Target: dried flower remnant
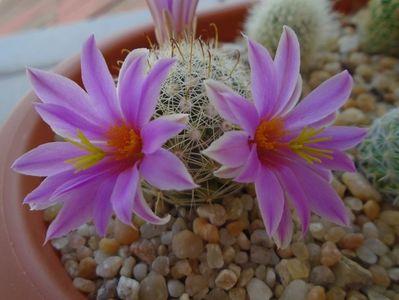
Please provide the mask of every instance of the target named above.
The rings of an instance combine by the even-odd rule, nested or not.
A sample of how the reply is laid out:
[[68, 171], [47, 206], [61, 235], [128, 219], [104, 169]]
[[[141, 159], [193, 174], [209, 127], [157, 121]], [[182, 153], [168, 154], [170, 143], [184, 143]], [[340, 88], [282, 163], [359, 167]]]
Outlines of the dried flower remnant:
[[29, 69], [28, 75], [36, 93], [43, 103], [34, 104], [37, 111], [45, 122], [59, 135], [65, 138], [66, 142], [52, 142], [37, 147], [16, 160], [13, 167], [17, 172], [34, 176], [47, 176], [43, 183], [25, 198], [24, 203], [29, 204], [32, 209], [44, 209], [56, 203], [62, 203], [63, 207], [48, 229], [46, 240], [64, 235], [89, 219], [93, 219], [99, 234], [104, 235], [110, 218], [113, 212], [123, 222], [130, 225], [133, 212], [148, 223], [163, 224], [169, 220], [169, 216], [161, 218], [154, 214], [144, 198], [140, 182], [142, 177], [150, 184], [160, 189], [180, 191], [197, 187], [183, 164], [174, 154], [161, 147], [167, 140], [180, 132], [186, 127], [187, 114], [176, 114], [164, 116], [151, 120], [159, 97], [161, 86], [170, 70], [175, 63], [175, 59], [159, 59], [146, 73], [148, 49], [136, 49], [127, 56], [121, 68], [116, 88], [105, 61], [92, 35], [84, 45], [81, 57], [82, 78], [86, 91], [67, 78], [39, 70]]
[[311, 211], [335, 223], [347, 225], [349, 221], [346, 210], [341, 200], [329, 184], [332, 170], [355, 171], [354, 164], [343, 151], [361, 142], [367, 131], [361, 128], [330, 126], [337, 110], [349, 97], [352, 86], [352, 77], [345, 71], [324, 82], [297, 105], [301, 92], [299, 43], [293, 30], [285, 26], [274, 61], [264, 47], [248, 38], [249, 56], [253, 103], [238, 95], [223, 84], [210, 80], [206, 82], [207, 91], [210, 99], [222, 117], [228, 121], [241, 127], [241, 131], [228, 131], [203, 152], [222, 165], [215, 174], [220, 177], [231, 178], [238, 182], [247, 183], [254, 183], [260, 209], [268, 234], [273, 237], [279, 247], [286, 247], [291, 241], [293, 226], [289, 204], [293, 205], [301, 223], [303, 232], [307, 231]]
[[195, 12], [198, 4], [198, 0], [147, 0], [147, 4], [149, 8], [154, 21], [156, 38], [160, 46], [161, 45], [168, 43], [172, 40], [178, 40], [183, 37], [190, 36], [195, 33], [195, 28], [196, 24], [195, 17]]

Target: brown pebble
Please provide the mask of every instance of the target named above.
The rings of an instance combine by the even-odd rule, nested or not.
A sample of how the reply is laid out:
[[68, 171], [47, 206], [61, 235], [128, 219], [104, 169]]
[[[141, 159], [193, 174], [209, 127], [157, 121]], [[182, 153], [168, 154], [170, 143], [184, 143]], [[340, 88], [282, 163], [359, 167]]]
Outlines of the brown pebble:
[[373, 200], [368, 200], [363, 207], [363, 210], [366, 216], [371, 220], [375, 220], [380, 214], [380, 208], [379, 203]]
[[361, 111], [367, 112], [374, 111], [376, 107], [376, 100], [374, 96], [368, 93], [361, 93], [356, 99], [356, 103], [359, 108], [363, 110]]
[[80, 291], [86, 293], [90, 293], [94, 292], [95, 288], [96, 287], [94, 282], [86, 279], [77, 277], [78, 278], [74, 278], [73, 283], [74, 287], [78, 289]]
[[324, 287], [320, 286], [316, 286], [312, 287], [308, 294], [307, 299], [308, 300], [325, 300], [326, 298], [325, 290]]
[[327, 300], [345, 300], [345, 297], [346, 293], [342, 288], [338, 287], [333, 287], [327, 292], [326, 297], [327, 295]]
[[362, 234], [358, 233], [348, 233], [338, 242], [338, 246], [343, 249], [353, 250], [354, 251], [358, 249], [363, 243], [364, 241], [364, 237]]
[[135, 227], [129, 226], [123, 223], [118, 220], [115, 220], [114, 227], [114, 236], [117, 242], [118, 242], [122, 245], [129, 245], [134, 242], [138, 240], [140, 236], [139, 232]]
[[99, 244], [99, 248], [103, 253], [111, 255], [115, 254], [117, 252], [119, 248], [119, 243], [114, 239], [108, 238], [104, 238], [100, 240]]
[[177, 257], [181, 259], [188, 258], [192, 259], [197, 258], [202, 254], [203, 248], [203, 242], [199, 235], [197, 235], [192, 232], [188, 230], [183, 230], [175, 235], [172, 241], [172, 249], [174, 253]]
[[374, 284], [380, 286], [385, 287], [385, 288], [389, 286], [391, 281], [390, 280], [387, 270], [383, 267], [379, 265], [374, 265], [370, 267], [369, 271], [371, 272], [373, 281]]
[[94, 279], [96, 276], [96, 268], [97, 264], [93, 257], [87, 257], [83, 259], [82, 259], [79, 264], [78, 269], [79, 276], [86, 279]]
[[218, 229], [215, 225], [209, 223], [206, 219], [202, 218], [196, 218], [193, 222], [193, 229], [194, 233], [198, 235], [204, 240], [213, 243], [218, 243], [220, 239], [220, 237]]
[[246, 229], [247, 225], [243, 220], [239, 220], [232, 222], [227, 225], [226, 227], [230, 234], [234, 236], [234, 237], [238, 237], [243, 230]]
[[340, 251], [338, 250], [336, 246], [333, 242], [328, 241], [323, 244], [323, 245], [321, 249], [321, 256], [320, 261], [322, 265], [329, 267], [334, 265], [340, 261], [341, 255]]

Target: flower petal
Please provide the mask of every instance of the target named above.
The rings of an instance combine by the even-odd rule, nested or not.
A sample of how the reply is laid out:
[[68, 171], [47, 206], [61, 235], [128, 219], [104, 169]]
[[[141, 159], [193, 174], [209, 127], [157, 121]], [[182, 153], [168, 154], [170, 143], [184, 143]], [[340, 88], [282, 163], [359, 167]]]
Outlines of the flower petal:
[[169, 222], [170, 218], [170, 214], [162, 218], [157, 216], [151, 209], [145, 199], [142, 190], [140, 186], [139, 185], [136, 195], [133, 208], [133, 212], [143, 220], [149, 223], [157, 225], [163, 225]]
[[285, 200], [284, 197], [284, 193], [278, 180], [274, 174], [271, 170], [263, 166], [259, 169], [255, 183], [255, 188], [259, 207], [268, 235], [273, 235], [276, 231], [279, 225], [280, 221], [282, 217], [284, 204]]
[[171, 69], [174, 65], [176, 63], [176, 59], [172, 58], [168, 59], [159, 59], [148, 74], [142, 86], [140, 106], [139, 110], [137, 110], [137, 124], [138, 128], [140, 128], [149, 121], [154, 113], [157, 103], [159, 99], [161, 88]]
[[142, 87], [145, 79], [145, 70], [147, 62], [148, 53], [148, 49], [137, 49], [130, 52], [123, 64], [119, 75], [119, 79], [117, 87], [118, 96], [122, 113], [129, 124], [135, 128], [137, 127], [137, 114], [141, 104], [142, 99], [141, 95], [142, 91]]
[[77, 136], [78, 130], [82, 131], [86, 137], [90, 140], [103, 141], [105, 134], [104, 129], [97, 125], [90, 122], [77, 114], [73, 111], [61, 106], [50, 104], [39, 103], [35, 104], [35, 108], [41, 117], [51, 128], [54, 132], [63, 137], [74, 138]]
[[120, 173], [117, 178], [111, 197], [111, 203], [117, 218], [127, 225], [131, 225], [131, 222], [133, 210], [134, 200], [136, 196], [139, 183], [139, 172], [136, 163], [134, 166], [127, 169]]
[[276, 53], [274, 62], [276, 73], [278, 88], [278, 102], [276, 102], [273, 111], [274, 115], [276, 115], [286, 107], [292, 97], [297, 85], [300, 68], [300, 46], [295, 32], [289, 26], [283, 26], [283, 32]]
[[338, 170], [351, 172], [355, 172], [356, 168], [352, 159], [348, 157], [345, 153], [339, 150], [333, 150], [333, 153], [328, 155], [332, 155], [332, 159], [324, 158], [320, 158], [321, 162], [319, 165], [324, 168], [326, 168], [332, 170]]
[[351, 92], [353, 81], [351, 76], [347, 71], [343, 71], [323, 83], [306, 97], [295, 109], [285, 117], [286, 130], [292, 130], [301, 127], [303, 127], [326, 117], [340, 108], [348, 98]]
[[184, 164], [174, 154], [162, 148], [150, 154], [145, 155], [140, 165], [140, 172], [146, 181], [152, 185], [162, 190], [175, 190], [179, 191], [196, 188], [198, 186], [195, 185], [191, 176], [188, 172]]
[[295, 107], [299, 100], [302, 93], [302, 89], [303, 81], [301, 76], [299, 76], [293, 93], [292, 93], [291, 97], [288, 101], [284, 107], [283, 105], [281, 111], [277, 112], [276, 113], [276, 114], [280, 114], [282, 116], [286, 115], [288, 113]]
[[246, 162], [248, 158], [250, 153], [249, 138], [247, 133], [243, 131], [230, 131], [223, 134], [220, 138], [215, 141], [206, 149], [202, 153], [218, 162], [219, 163], [228, 167], [237, 167], [242, 165]]
[[367, 133], [367, 129], [363, 128], [344, 126], [334, 126], [327, 128], [316, 137], [319, 138], [326, 137], [331, 138], [327, 141], [321, 142], [314, 145], [322, 148], [334, 148], [344, 150], [351, 148], [355, 146], [359, 143], [366, 137]]
[[242, 166], [236, 167], [232, 167], [222, 166], [214, 172], [214, 174], [215, 176], [220, 178], [227, 179], [234, 178], [240, 174], [242, 170]]
[[287, 202], [285, 202], [284, 205], [283, 212], [279, 226], [276, 231], [275, 235], [273, 236], [275, 240], [277, 247], [283, 249], [288, 247], [291, 241], [292, 237], [293, 230], [293, 226], [291, 214]]
[[46, 238], [46, 242], [51, 239], [57, 238], [62, 236], [68, 233], [72, 230], [75, 229], [85, 222], [90, 218], [92, 212], [93, 200], [93, 185], [88, 185], [83, 188], [77, 189], [65, 194], [61, 198], [61, 202], [63, 202], [63, 206], [55, 219], [51, 223], [47, 231]]
[[121, 116], [118, 110], [118, 103], [114, 81], [103, 56], [97, 47], [93, 34], [84, 44], [81, 55], [81, 66], [82, 78], [85, 88], [96, 107], [99, 111], [101, 116], [106, 120], [108, 120], [112, 123], [119, 121]]
[[310, 221], [310, 210], [307, 198], [301, 186], [296, 178], [296, 175], [288, 167], [284, 166], [279, 166], [278, 170], [276, 170], [279, 180], [283, 184], [284, 190], [288, 193], [297, 213], [299, 219], [302, 225], [302, 234], [305, 234], [307, 232]]
[[37, 176], [51, 176], [62, 172], [71, 169], [72, 165], [65, 162], [67, 160], [87, 154], [87, 152], [67, 142], [51, 142], [39, 146], [26, 153], [17, 159], [12, 166], [15, 171], [26, 175]]
[[74, 111], [83, 117], [93, 122], [98, 119], [94, 113], [92, 104], [87, 94], [78, 84], [64, 76], [36, 69], [30, 68], [27, 71], [27, 75], [33, 86], [33, 88], [38, 97], [45, 103], [58, 105]]
[[113, 212], [111, 200], [111, 197], [117, 177], [118, 176], [109, 176], [99, 184], [97, 189], [95, 193], [93, 204], [94, 205], [93, 210], [93, 219], [97, 232], [101, 236], [105, 236], [108, 224]]
[[256, 179], [258, 175], [258, 171], [261, 164], [258, 157], [257, 151], [257, 147], [254, 143], [251, 147], [251, 150], [249, 156], [240, 173], [234, 180], [241, 183], [248, 183], [255, 182]]
[[228, 121], [239, 126], [250, 135], [253, 136], [259, 121], [259, 117], [254, 105], [249, 101], [237, 94], [225, 85], [214, 80], [206, 80], [205, 85], [208, 97], [210, 101], [215, 107], [219, 114]]
[[329, 221], [333, 222], [340, 225], [349, 225], [349, 219], [347, 211], [342, 201], [328, 182], [327, 182], [307, 168], [298, 164], [293, 164], [291, 167], [295, 174], [297, 174], [297, 178], [307, 196], [308, 201], [311, 208], [315, 213]]
[[149, 154], [154, 152], [160, 148], [168, 140], [173, 137], [180, 133], [186, 126], [188, 122], [188, 114], [175, 114], [173, 115], [163, 116], [156, 119], [144, 125], [141, 131], [141, 135], [143, 144], [142, 150], [145, 154]]
[[253, 100], [258, 113], [261, 119], [264, 118], [268, 118], [276, 104], [277, 100], [277, 83], [276, 70], [272, 58], [266, 49], [260, 44], [249, 38], [247, 38], [248, 46], [248, 55], [251, 72], [251, 82], [252, 86], [251, 88]]

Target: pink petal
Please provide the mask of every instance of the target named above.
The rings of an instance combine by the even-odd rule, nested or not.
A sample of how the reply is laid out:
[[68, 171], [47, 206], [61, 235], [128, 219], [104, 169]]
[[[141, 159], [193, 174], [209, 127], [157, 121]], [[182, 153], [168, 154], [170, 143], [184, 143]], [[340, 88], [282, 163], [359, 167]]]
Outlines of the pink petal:
[[139, 172], [136, 163], [134, 166], [127, 169], [120, 173], [117, 178], [111, 197], [111, 203], [117, 218], [127, 225], [131, 225], [131, 222], [133, 210], [134, 200], [136, 196], [139, 183]]
[[337, 114], [338, 113], [334, 112], [329, 115], [321, 119], [311, 123], [307, 125], [308, 127], [319, 128], [323, 127], [330, 126], [333, 124], [336, 119]]
[[298, 164], [290, 166], [297, 176], [297, 178], [307, 196], [308, 201], [312, 211], [329, 221], [333, 222], [340, 225], [348, 225], [349, 223], [348, 213], [342, 201], [331, 186], [328, 183], [306, 167], [305, 167]]
[[172, 68], [176, 62], [176, 59], [172, 58], [168, 59], [159, 59], [148, 74], [143, 84], [141, 94], [140, 108], [137, 111], [137, 124], [138, 128], [140, 128], [149, 121], [154, 113], [157, 103], [159, 99], [161, 88], [164, 82]]
[[259, 207], [267, 232], [270, 236], [274, 234], [278, 227], [282, 217], [284, 204], [285, 201], [284, 196], [284, 192], [282, 189], [278, 180], [271, 170], [263, 166], [259, 169], [255, 183], [255, 188]]
[[192, 178], [182, 161], [173, 154], [162, 148], [152, 153], [144, 156], [140, 166], [140, 172], [146, 181], [152, 185], [162, 190], [174, 190], [179, 191], [191, 189], [198, 187], [194, 183]]
[[302, 233], [304, 234], [307, 232], [310, 221], [310, 210], [307, 198], [303, 190], [296, 177], [297, 177], [289, 168], [284, 166], [280, 166], [276, 171], [279, 175], [279, 179], [283, 186], [285, 191], [288, 193], [292, 202], [293, 203], [302, 226]]
[[121, 116], [118, 110], [118, 103], [114, 81], [103, 56], [96, 46], [96, 44], [93, 34], [86, 42], [83, 47], [81, 55], [81, 66], [82, 78], [85, 88], [89, 95], [92, 102], [94, 102], [101, 115], [104, 119], [115, 123], [120, 120]]
[[151, 209], [145, 199], [143, 195], [143, 193], [141, 188], [139, 185], [136, 195], [133, 208], [134, 213], [138, 216], [143, 220], [149, 223], [157, 225], [163, 225], [169, 222], [170, 218], [170, 215], [165, 216], [167, 217], [162, 218], [158, 217]]
[[51, 239], [63, 236], [64, 235], [75, 229], [85, 222], [90, 218], [92, 212], [93, 202], [93, 185], [89, 185], [84, 188], [78, 189], [65, 194], [61, 197], [61, 201], [64, 203], [62, 208], [55, 219], [50, 225], [47, 231], [46, 238], [46, 242]]
[[93, 201], [94, 205], [93, 210], [93, 219], [97, 232], [101, 236], [105, 236], [108, 224], [113, 212], [111, 200], [111, 197], [116, 180], [118, 176], [109, 176], [108, 178], [99, 184], [97, 189], [95, 192], [94, 200]]
[[141, 135], [143, 143], [143, 147], [142, 151], [146, 154], [154, 153], [157, 150], [171, 138], [175, 136], [181, 132], [185, 128], [188, 121], [188, 115], [184, 114], [176, 114], [160, 117], [144, 125], [141, 131]]
[[143, 83], [145, 79], [145, 74], [144, 72], [147, 64], [148, 50], [146, 49], [137, 49], [130, 52], [123, 64], [119, 75], [119, 79], [117, 89], [122, 114], [125, 116], [125, 120], [133, 127], [137, 128], [137, 113], [140, 107], [142, 99], [141, 96]]
[[202, 153], [218, 162], [223, 165], [225, 165], [228, 167], [237, 167], [242, 165], [246, 162], [248, 158], [250, 153], [249, 138], [247, 133], [243, 131], [230, 131], [223, 134], [220, 138], [215, 141], [206, 149]]
[[39, 186], [26, 196], [23, 202], [25, 204], [29, 204], [31, 210], [39, 210], [44, 209], [60, 201], [59, 199], [52, 197], [52, 194], [61, 186], [66, 182], [73, 178], [75, 174], [73, 170], [69, 170], [46, 178], [41, 182]]
[[241, 183], [248, 183], [255, 182], [256, 179], [258, 175], [258, 171], [261, 164], [258, 157], [257, 151], [257, 147], [254, 143], [251, 147], [251, 150], [249, 156], [240, 173], [234, 180]]
[[51, 128], [54, 132], [63, 137], [74, 138], [76, 137], [78, 130], [82, 131], [86, 137], [90, 140], [95, 140], [99, 141], [104, 140], [105, 133], [103, 128], [99, 126], [88, 121], [77, 114], [73, 111], [61, 106], [50, 104], [39, 103], [35, 104], [35, 108], [41, 117]]
[[293, 30], [287, 26], [283, 26], [283, 32], [276, 53], [274, 64], [276, 73], [278, 88], [278, 101], [275, 105], [274, 110], [274, 114], [276, 114], [282, 110], [289, 102], [296, 88], [297, 83], [300, 70], [300, 48], [297, 36]]
[[333, 150], [333, 153], [328, 155], [332, 155], [332, 159], [324, 158], [320, 158], [321, 162], [319, 165], [325, 168], [333, 170], [338, 170], [351, 172], [355, 172], [356, 168], [352, 159], [348, 157], [345, 153], [339, 150]]
[[317, 136], [317, 138], [322, 137], [326, 137], [331, 138], [327, 141], [314, 144], [321, 148], [336, 148], [341, 150], [345, 150], [353, 147], [362, 141], [366, 137], [367, 133], [367, 129], [365, 128], [352, 127], [342, 126], [334, 126], [327, 128]]
[[227, 179], [234, 178], [240, 174], [242, 170], [242, 166], [238, 167], [232, 167], [222, 166], [214, 172], [214, 174], [215, 176], [220, 178]]
[[280, 114], [282, 116], [286, 115], [288, 113], [295, 107], [299, 100], [302, 93], [302, 85], [303, 83], [302, 78], [303, 77], [299, 76], [294, 91], [291, 96], [291, 97], [288, 101], [284, 107], [283, 105], [281, 111], [276, 112], [276, 114]]
[[52, 142], [41, 145], [26, 153], [17, 159], [12, 166], [15, 171], [26, 175], [37, 176], [51, 176], [62, 172], [72, 168], [72, 164], [67, 163], [64, 161], [87, 154], [87, 152], [67, 142]]
[[337, 111], [344, 103], [348, 98], [351, 92], [353, 82], [352, 78], [348, 72], [344, 71], [327, 80], [323, 83], [306, 97], [304, 99], [295, 109], [285, 117], [286, 130], [291, 130], [305, 126], [322, 119]]
[[30, 68], [32, 69], [27, 69], [27, 75], [33, 86], [35, 92], [42, 101], [44, 103], [53, 104], [67, 108], [74, 111], [79, 114], [84, 118], [94, 122], [98, 119], [94, 112], [94, 108], [86, 92], [78, 85], [73, 81], [65, 77], [52, 73]]
[[247, 37], [248, 45], [248, 55], [251, 71], [251, 80], [252, 88], [251, 88], [253, 100], [258, 113], [261, 119], [269, 117], [278, 100], [277, 95], [277, 84], [278, 84], [275, 67], [273, 61], [268, 52], [262, 45]]
[[205, 83], [206, 90], [210, 101], [215, 107], [219, 114], [228, 121], [239, 126], [250, 135], [253, 136], [259, 121], [259, 117], [254, 105], [243, 97], [238, 95], [224, 84], [213, 80], [206, 80]]
[[279, 226], [276, 231], [274, 237], [277, 247], [283, 249], [288, 247], [291, 241], [292, 237], [293, 229], [293, 225], [290, 211], [287, 202], [285, 202], [284, 205], [283, 212]]

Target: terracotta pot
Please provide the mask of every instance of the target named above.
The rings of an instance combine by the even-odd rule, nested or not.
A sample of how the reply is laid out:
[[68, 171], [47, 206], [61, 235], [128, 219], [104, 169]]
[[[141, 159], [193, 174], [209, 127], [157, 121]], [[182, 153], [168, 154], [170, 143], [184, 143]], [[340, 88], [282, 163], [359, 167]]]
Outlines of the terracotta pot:
[[334, 3], [334, 9], [343, 13], [348, 14], [352, 13], [358, 10], [363, 7], [367, 4], [369, 0], [336, 0]]
[[[16, 174], [9, 168], [14, 160], [24, 153], [40, 144], [53, 140], [53, 134], [46, 124], [41, 121], [32, 104], [38, 98], [31, 92], [26, 95], [6, 122], [0, 132], [1, 145], [0, 150], [0, 262], [1, 269], [0, 276], [0, 294], [2, 299], [31, 299], [70, 300], [85, 299], [84, 295], [80, 293], [73, 287], [71, 278], [66, 273], [57, 253], [50, 244], [42, 245], [45, 237], [46, 225], [43, 220], [41, 212], [31, 212], [27, 207], [22, 205], [23, 197], [38, 185], [41, 179]], [[208, 25], [215, 22], [219, 31], [219, 37], [221, 41], [232, 41], [239, 33], [249, 5], [252, 1], [243, 1], [228, 6], [224, 5], [199, 15], [198, 33], [206, 38], [207, 32], [214, 37], [214, 30]], [[136, 27], [99, 44], [111, 70], [116, 66], [117, 61], [123, 59], [126, 54], [122, 54], [121, 49], [131, 49], [148, 46], [147, 36], [155, 40], [151, 23], [140, 27]], [[70, 78], [80, 83], [80, 67], [79, 56], [77, 55], [57, 66], [54, 71]]]

